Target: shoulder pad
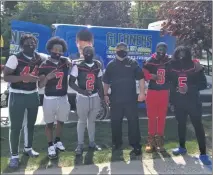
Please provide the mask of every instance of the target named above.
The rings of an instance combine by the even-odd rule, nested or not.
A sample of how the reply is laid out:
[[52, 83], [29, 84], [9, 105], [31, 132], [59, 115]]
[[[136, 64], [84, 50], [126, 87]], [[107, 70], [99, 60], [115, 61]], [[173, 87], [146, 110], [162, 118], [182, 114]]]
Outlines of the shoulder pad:
[[157, 55], [155, 54], [157, 53], [155, 53], [150, 56], [152, 57], [150, 58], [155, 59]]
[[151, 57], [145, 60], [144, 59], [144, 63], [149, 63], [153, 61], [153, 57]]
[[199, 59], [196, 58], [192, 60], [194, 63], [200, 63]]
[[102, 65], [100, 61], [98, 60], [94, 60], [94, 62], [97, 66], [100, 70], [102, 66]]
[[21, 56], [22, 52], [19, 52], [15, 54], [11, 54], [10, 56], [15, 55], [17, 57]]
[[71, 59], [71, 58], [63, 56], [59, 57], [62, 59]]
[[85, 59], [80, 58], [82, 59], [78, 59], [72, 60], [72, 64], [74, 65], [78, 65], [82, 63], [84, 60]]

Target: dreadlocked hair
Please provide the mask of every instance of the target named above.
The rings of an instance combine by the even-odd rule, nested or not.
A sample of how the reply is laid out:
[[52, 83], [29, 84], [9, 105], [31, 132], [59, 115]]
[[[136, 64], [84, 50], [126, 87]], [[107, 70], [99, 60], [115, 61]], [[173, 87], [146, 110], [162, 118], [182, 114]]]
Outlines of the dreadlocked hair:
[[19, 41], [20, 46], [23, 46], [24, 42], [29, 39], [31, 39], [35, 41], [35, 42], [37, 46], [37, 41], [36, 37], [30, 34], [23, 34], [20, 39], [20, 43]]
[[187, 60], [192, 60], [192, 58], [191, 49], [189, 47], [185, 46], [178, 46], [175, 50], [173, 54], [173, 59], [176, 60], [178, 59], [178, 56], [181, 51], [183, 51], [187, 54], [186, 55]]

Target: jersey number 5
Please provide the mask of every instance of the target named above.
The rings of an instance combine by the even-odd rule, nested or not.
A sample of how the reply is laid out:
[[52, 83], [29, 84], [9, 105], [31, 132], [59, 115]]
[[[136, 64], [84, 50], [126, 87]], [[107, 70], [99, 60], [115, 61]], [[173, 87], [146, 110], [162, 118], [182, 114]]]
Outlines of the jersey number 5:
[[95, 90], [94, 89], [95, 75], [93, 74], [87, 74], [86, 88], [86, 90], [91, 91]]
[[[35, 66], [32, 72], [30, 74], [30, 67], [29, 66], [25, 66], [20, 74], [22, 76], [29, 74], [36, 76], [38, 75], [38, 66]], [[27, 81], [23, 81], [25, 83], [29, 83]]]
[[182, 87], [186, 86], [187, 78], [188, 77], [179, 77], [178, 80], [178, 86], [182, 88]]
[[59, 79], [57, 85], [56, 84], [56, 89], [62, 89], [62, 83], [64, 75], [64, 72], [56, 72], [56, 78]]
[[157, 71], [157, 75], [159, 79], [155, 81], [157, 82], [156, 83], [161, 85], [165, 83], [165, 69], [158, 69]]

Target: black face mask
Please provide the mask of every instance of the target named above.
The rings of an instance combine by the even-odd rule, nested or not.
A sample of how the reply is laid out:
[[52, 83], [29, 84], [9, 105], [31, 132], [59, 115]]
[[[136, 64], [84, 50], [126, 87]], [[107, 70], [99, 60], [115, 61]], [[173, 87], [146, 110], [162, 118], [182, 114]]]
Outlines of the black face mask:
[[93, 55], [85, 55], [84, 58], [86, 63], [91, 64], [93, 61]]
[[166, 54], [166, 50], [167, 51], [165, 47], [161, 46], [160, 45], [157, 49], [157, 59], [164, 59]]
[[89, 46], [88, 46], [83, 49], [83, 53], [84, 59], [86, 63], [91, 64], [93, 61], [94, 54], [94, 50], [93, 47]]
[[51, 58], [57, 60], [59, 60], [62, 55], [58, 53], [53, 53], [52, 51], [51, 56]]
[[27, 55], [28, 56], [32, 57], [34, 54], [35, 50], [35, 46], [28, 45], [24, 45], [23, 48], [23, 53]]
[[127, 56], [128, 52], [123, 50], [120, 50], [115, 53], [119, 56], [117, 57], [123, 58], [123, 59]]
[[166, 53], [162, 52], [157, 52], [157, 58], [161, 59], [165, 58]]

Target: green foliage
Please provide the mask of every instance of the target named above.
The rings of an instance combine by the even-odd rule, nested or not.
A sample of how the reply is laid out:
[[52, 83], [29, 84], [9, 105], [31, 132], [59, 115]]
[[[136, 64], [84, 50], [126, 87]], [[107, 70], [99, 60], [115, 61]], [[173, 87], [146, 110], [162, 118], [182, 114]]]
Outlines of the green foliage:
[[212, 1], [169, 1], [162, 4], [158, 14], [159, 18], [167, 21], [163, 26], [162, 30], [163, 34], [168, 33], [174, 36], [176, 36], [181, 44], [186, 44], [192, 46], [195, 55], [199, 55], [203, 49], [209, 52], [212, 47]]
[[4, 38], [6, 47], [4, 48], [8, 53], [9, 47], [9, 42], [11, 34], [10, 31], [10, 20], [19, 20], [32, 22], [42, 24], [49, 26], [54, 23], [62, 23], [83, 25], [87, 24], [101, 26], [111, 26], [115, 27], [117, 26], [124, 27], [128, 27], [130, 23], [130, 17], [129, 10], [131, 6], [129, 2], [118, 2], [108, 1], [110, 2], [98, 1], [94, 2], [90, 1], [86, 2], [74, 1], [59, 1], [44, 0], [40, 1], [29, 1], [17, 2], [11, 1], [5, 2], [4, 6], [4, 10], [1, 16], [2, 29], [1, 32]]
[[156, 2], [136, 1], [131, 10], [131, 20], [134, 25], [136, 25], [133, 27], [146, 28], [144, 29], [148, 28], [148, 24], [153, 22], [157, 21], [157, 17], [156, 15], [160, 7], [160, 2]]

